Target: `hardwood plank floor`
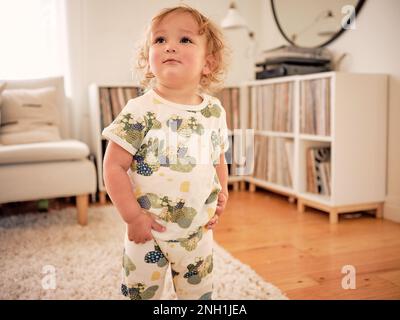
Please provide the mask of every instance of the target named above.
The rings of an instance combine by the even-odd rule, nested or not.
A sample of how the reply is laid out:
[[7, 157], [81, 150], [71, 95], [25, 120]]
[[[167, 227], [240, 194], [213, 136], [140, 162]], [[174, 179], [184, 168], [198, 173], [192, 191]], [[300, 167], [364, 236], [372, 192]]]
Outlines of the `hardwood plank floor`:
[[[243, 191], [231, 191], [227, 207], [215, 231], [215, 240], [233, 255], [244, 263], [249, 265], [267, 281], [277, 286], [291, 299], [400, 299], [400, 224], [375, 218], [367, 214], [355, 219], [347, 219], [341, 216], [338, 225], [331, 225], [327, 214], [317, 210], [309, 209], [303, 214], [297, 213], [296, 204], [290, 204], [285, 197], [259, 189], [254, 193]], [[353, 265], [356, 271], [356, 289], [343, 289], [341, 283], [346, 274], [341, 272], [344, 265]]]
[[[227, 207], [214, 233], [215, 240], [234, 256], [251, 267], [267, 281], [277, 286], [291, 299], [400, 299], [400, 225], [386, 220], [381, 220], [367, 215], [354, 219], [345, 219], [341, 216], [338, 225], [331, 225], [327, 214], [310, 208], [303, 215], [297, 212], [295, 203], [290, 205], [286, 197], [258, 189], [255, 193], [244, 191], [231, 191]], [[36, 211], [37, 202], [2, 204], [0, 211], [3, 216]], [[341, 285], [344, 275], [341, 268], [346, 265], [353, 265], [356, 269], [356, 289], [343, 289]], [[61, 198], [49, 200], [49, 208], [58, 209], [74, 205], [74, 198]], [[98, 202], [90, 206], [101, 206]]]

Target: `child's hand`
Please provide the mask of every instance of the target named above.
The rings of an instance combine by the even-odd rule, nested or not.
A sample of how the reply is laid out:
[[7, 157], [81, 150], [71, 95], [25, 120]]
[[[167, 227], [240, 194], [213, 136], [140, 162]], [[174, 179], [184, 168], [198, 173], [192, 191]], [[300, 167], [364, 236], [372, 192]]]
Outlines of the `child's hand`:
[[142, 213], [138, 214], [134, 221], [128, 224], [128, 239], [137, 243], [144, 243], [153, 239], [151, 232], [152, 228], [153, 229], [159, 232], [164, 232], [166, 228], [156, 222], [154, 218], [152, 217], [150, 213], [142, 209]]
[[219, 220], [219, 217], [222, 213], [226, 206], [228, 195], [224, 193], [220, 192], [218, 195], [218, 201], [215, 215], [210, 219], [206, 226], [207, 229], [213, 229], [217, 224]]
[[217, 225], [219, 218], [219, 217], [216, 213], [209, 221], [206, 225], [205, 227], [208, 229], [212, 229]]
[[227, 193], [220, 192], [218, 195], [218, 201], [217, 205], [216, 212], [217, 215], [221, 215], [225, 208], [227, 203], [228, 197], [229, 197]]

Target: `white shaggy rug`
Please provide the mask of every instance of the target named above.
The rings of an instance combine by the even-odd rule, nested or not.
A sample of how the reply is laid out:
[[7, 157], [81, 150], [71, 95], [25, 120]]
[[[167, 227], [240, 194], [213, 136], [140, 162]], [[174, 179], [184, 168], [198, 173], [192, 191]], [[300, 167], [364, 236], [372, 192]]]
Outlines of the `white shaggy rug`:
[[[89, 224], [85, 227], [79, 226], [76, 221], [76, 211], [72, 208], [44, 213], [19, 214], [14, 216], [0, 217], [0, 299], [126, 299], [120, 292], [120, 280], [124, 226], [113, 206], [89, 207]], [[249, 267], [233, 257], [221, 247], [215, 243], [214, 270], [214, 299], [287, 299], [278, 288], [266, 282]], [[171, 280], [169, 275], [163, 296], [164, 299], [176, 299]]]

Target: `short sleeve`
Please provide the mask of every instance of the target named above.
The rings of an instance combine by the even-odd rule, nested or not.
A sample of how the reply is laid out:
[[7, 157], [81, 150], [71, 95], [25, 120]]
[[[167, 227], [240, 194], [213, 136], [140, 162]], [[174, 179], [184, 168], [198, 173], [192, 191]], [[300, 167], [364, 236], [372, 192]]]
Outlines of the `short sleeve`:
[[133, 155], [138, 151], [147, 132], [147, 122], [143, 112], [139, 106], [132, 103], [133, 102], [128, 102], [128, 103], [112, 123], [103, 130], [102, 134], [105, 138], [114, 142], [126, 150]]
[[220, 117], [220, 122], [219, 129], [220, 135], [221, 149], [224, 153], [228, 151], [229, 147], [229, 137], [226, 118], [226, 113], [223, 107], [220, 104], [222, 111]]

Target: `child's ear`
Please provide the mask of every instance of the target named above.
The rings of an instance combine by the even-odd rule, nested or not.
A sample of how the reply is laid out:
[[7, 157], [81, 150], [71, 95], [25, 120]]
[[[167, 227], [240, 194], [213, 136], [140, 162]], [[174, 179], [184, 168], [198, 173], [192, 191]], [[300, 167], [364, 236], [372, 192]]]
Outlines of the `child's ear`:
[[202, 71], [203, 75], [206, 75], [211, 73], [214, 69], [215, 63], [215, 59], [213, 55], [211, 54], [209, 54], [205, 59], [205, 64]]

